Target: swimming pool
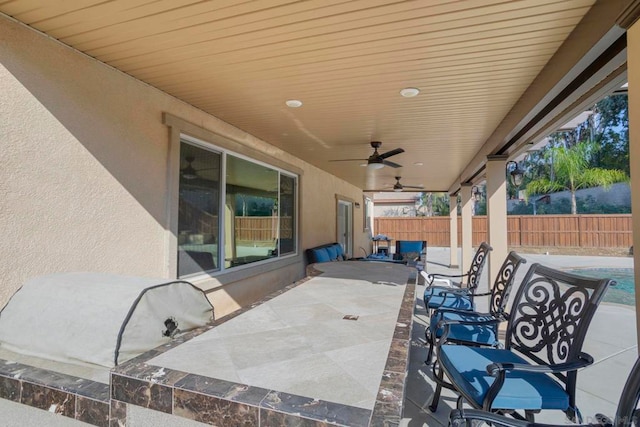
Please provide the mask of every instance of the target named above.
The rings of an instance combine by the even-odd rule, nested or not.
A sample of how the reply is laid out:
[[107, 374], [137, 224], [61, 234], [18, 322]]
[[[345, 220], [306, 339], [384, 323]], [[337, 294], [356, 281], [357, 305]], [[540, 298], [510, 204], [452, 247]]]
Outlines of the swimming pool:
[[635, 305], [634, 269], [630, 268], [582, 268], [580, 269], [570, 269], [565, 271], [574, 274], [599, 278], [609, 278], [613, 279], [617, 282], [615, 286], [609, 288], [605, 296], [603, 301], [611, 302], [628, 305]]

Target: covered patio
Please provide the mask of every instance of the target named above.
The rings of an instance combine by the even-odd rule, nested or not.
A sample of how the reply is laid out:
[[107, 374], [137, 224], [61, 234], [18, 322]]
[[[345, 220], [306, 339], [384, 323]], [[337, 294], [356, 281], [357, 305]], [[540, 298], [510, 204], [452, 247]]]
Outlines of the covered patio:
[[[46, 274], [79, 271], [186, 280], [203, 290], [214, 307], [216, 320], [237, 315], [273, 294], [307, 278], [305, 249], [337, 241], [349, 258], [372, 252], [371, 193], [405, 187], [449, 194], [451, 240], [446, 267], [468, 266], [472, 256], [472, 187], [486, 181], [489, 255], [487, 276], [491, 282], [507, 253], [506, 204], [507, 164], [596, 101], [628, 84], [632, 208], [640, 212], [640, 54], [640, 0], [298, 1], [72, 1], [0, 0], [0, 127], [3, 137], [2, 222], [0, 305], [4, 305], [26, 280]], [[90, 407], [107, 404], [117, 413], [137, 403], [108, 398], [109, 390], [87, 373], [97, 394], [83, 402]], [[457, 243], [457, 198], [461, 198], [461, 251]], [[640, 245], [640, 217], [633, 216], [634, 246]], [[634, 253], [636, 287], [640, 282], [640, 253]], [[3, 378], [16, 374], [9, 359]]]

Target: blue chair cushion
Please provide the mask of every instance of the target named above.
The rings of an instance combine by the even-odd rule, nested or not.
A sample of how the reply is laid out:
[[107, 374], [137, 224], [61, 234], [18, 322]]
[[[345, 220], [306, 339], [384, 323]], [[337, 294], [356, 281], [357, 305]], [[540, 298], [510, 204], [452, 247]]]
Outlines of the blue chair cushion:
[[[498, 325], [450, 325], [447, 339], [453, 341], [460, 343], [472, 343], [491, 346], [498, 342], [496, 331]], [[442, 335], [443, 329], [436, 327], [441, 320], [451, 320], [477, 322], [494, 319], [490, 315], [473, 312], [458, 311], [454, 312], [446, 311], [436, 311], [431, 318], [429, 327], [432, 335], [438, 338]]]
[[[439, 350], [438, 358], [442, 367], [451, 381], [468, 397], [472, 398], [475, 402], [476, 406], [481, 407], [488, 391], [495, 378], [487, 373], [486, 366], [492, 363], [518, 363], [527, 364], [528, 362], [509, 350], [481, 347], [469, 347], [461, 345], [442, 345]], [[492, 405], [492, 409], [510, 409], [523, 410], [552, 409], [567, 410], [569, 406], [569, 397], [561, 385], [547, 374], [527, 372], [508, 372], [503, 386], [498, 393]]]
[[329, 256], [329, 254], [326, 248], [316, 248], [318, 249], [313, 249], [313, 254], [316, 263], [327, 262], [331, 260]]
[[336, 250], [337, 254], [337, 257], [340, 259], [344, 259], [344, 252], [342, 246], [339, 244], [335, 244], [334, 246]]
[[432, 296], [425, 300], [425, 306], [429, 309], [447, 308], [451, 309], [468, 310], [473, 310], [474, 306], [469, 296], [461, 295], [447, 294], [444, 296], [437, 295], [432, 295]]
[[331, 261], [335, 261], [336, 260], [338, 256], [336, 247], [333, 245], [326, 247], [326, 250]]

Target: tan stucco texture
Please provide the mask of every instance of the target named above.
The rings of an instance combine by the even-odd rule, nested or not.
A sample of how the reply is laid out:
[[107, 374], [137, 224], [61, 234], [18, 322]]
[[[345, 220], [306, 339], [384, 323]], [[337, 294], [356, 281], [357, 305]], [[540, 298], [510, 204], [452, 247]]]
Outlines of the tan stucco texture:
[[[0, 179], [0, 307], [28, 278], [53, 272], [92, 271], [144, 276], [167, 277], [177, 259], [168, 240], [176, 238], [168, 230], [168, 161], [170, 130], [162, 121], [162, 113], [168, 113], [275, 157], [302, 170], [299, 232], [301, 249], [336, 240], [336, 193], [362, 203], [361, 190], [298, 159], [200, 110], [13, 21], [0, 16], [0, 133], [2, 140]], [[227, 313], [258, 298], [267, 292], [289, 284], [304, 275], [302, 260], [300, 264], [223, 285], [214, 278], [200, 281], [199, 285], [208, 291], [218, 313]], [[362, 208], [354, 210], [354, 248], [369, 245], [368, 236], [363, 231]]]

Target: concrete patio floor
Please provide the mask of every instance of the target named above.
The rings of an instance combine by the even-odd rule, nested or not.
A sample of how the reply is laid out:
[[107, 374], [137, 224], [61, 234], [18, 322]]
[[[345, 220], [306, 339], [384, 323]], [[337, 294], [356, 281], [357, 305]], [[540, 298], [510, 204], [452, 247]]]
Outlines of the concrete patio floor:
[[[599, 307], [590, 327], [583, 349], [594, 357], [595, 363], [581, 371], [578, 376], [578, 387], [577, 402], [585, 421], [589, 421], [597, 412], [613, 417], [625, 381], [638, 355], [635, 308], [632, 306], [603, 302]], [[428, 321], [421, 298], [424, 291], [424, 284], [416, 288], [416, 303], [410, 360], [403, 418], [401, 426], [408, 427], [448, 425], [448, 417], [451, 409], [455, 408], [456, 400], [455, 394], [448, 390], [444, 390], [437, 412], [432, 414], [428, 409], [435, 386], [431, 367], [424, 364], [427, 349], [424, 345], [424, 331]], [[516, 284], [521, 281], [530, 265], [536, 262], [559, 269], [588, 268], [633, 268], [633, 258], [627, 257], [570, 256], [530, 254], [520, 253], [527, 259], [527, 263], [516, 274]], [[454, 274], [460, 271], [448, 269], [449, 257], [449, 248], [428, 248], [426, 271]], [[571, 424], [560, 411], [544, 411], [536, 416], [536, 421], [559, 424]], [[485, 267], [481, 282], [481, 287], [487, 287], [487, 272]], [[478, 301], [479, 310], [486, 309], [486, 302], [483, 308]]]

